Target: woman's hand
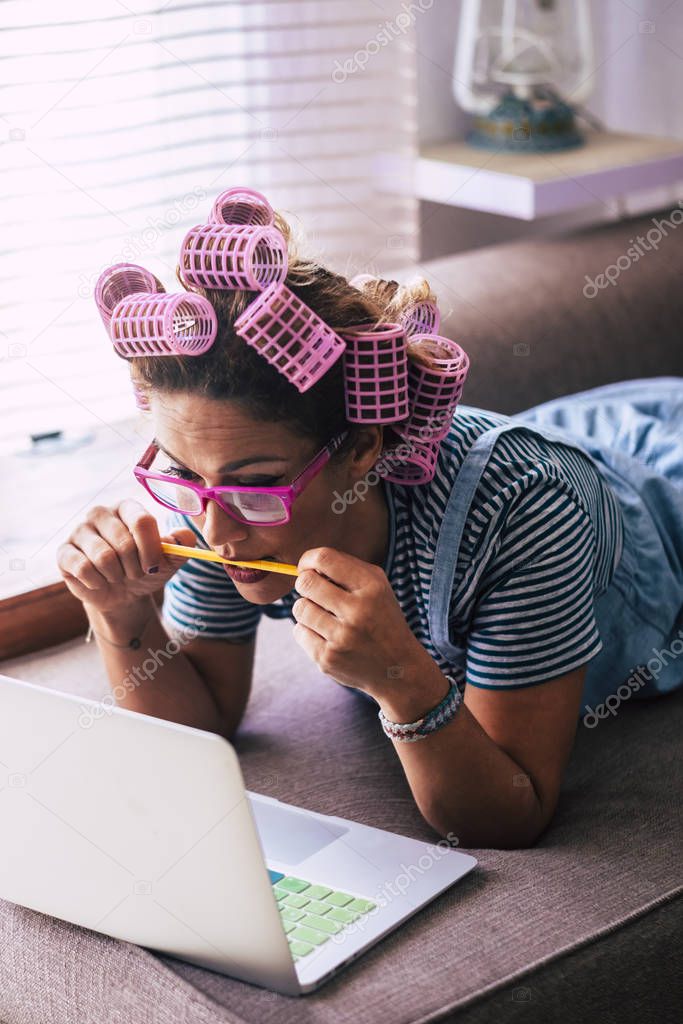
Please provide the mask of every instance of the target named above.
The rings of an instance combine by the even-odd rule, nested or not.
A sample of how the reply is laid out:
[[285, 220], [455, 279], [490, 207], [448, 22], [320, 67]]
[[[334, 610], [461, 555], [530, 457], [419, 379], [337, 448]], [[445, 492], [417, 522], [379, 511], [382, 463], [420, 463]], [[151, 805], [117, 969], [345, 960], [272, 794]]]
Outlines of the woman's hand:
[[84, 521], [75, 528], [66, 542], [57, 548], [57, 565], [69, 590], [85, 604], [102, 612], [112, 611], [158, 591], [186, 560], [183, 556], [166, 555], [161, 548], [161, 540], [195, 546], [196, 536], [188, 527], [179, 529], [161, 539], [156, 518], [134, 499], [125, 499], [113, 508], [95, 506], [89, 510]]
[[429, 656], [410, 629], [383, 570], [378, 566], [329, 547], [308, 549], [299, 559], [296, 589], [303, 596], [293, 604], [295, 638], [323, 672], [339, 682], [363, 690], [378, 700], [410, 677], [415, 665], [424, 665]]

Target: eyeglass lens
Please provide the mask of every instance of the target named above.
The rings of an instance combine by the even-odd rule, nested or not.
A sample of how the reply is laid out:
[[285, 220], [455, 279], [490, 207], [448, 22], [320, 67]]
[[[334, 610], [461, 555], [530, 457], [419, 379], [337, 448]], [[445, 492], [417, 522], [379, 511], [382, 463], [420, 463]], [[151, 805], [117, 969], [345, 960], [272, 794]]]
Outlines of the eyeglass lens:
[[[219, 502], [230, 509], [242, 521], [254, 524], [276, 522], [286, 519], [286, 508], [280, 496], [265, 493], [228, 491], [219, 494]], [[153, 495], [168, 506], [185, 514], [195, 515], [201, 513], [201, 501], [199, 495], [181, 481], [148, 479], [147, 483]]]

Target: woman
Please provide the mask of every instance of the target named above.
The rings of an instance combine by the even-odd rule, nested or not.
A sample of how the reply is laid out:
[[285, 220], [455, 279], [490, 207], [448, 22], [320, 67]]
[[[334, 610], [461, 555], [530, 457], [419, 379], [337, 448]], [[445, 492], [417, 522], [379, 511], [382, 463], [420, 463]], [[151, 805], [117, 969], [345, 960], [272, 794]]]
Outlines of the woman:
[[[390, 483], [373, 470], [386, 448], [383, 427], [347, 423], [341, 359], [306, 393], [300, 393], [232, 329], [253, 296], [248, 292], [203, 289], [219, 321], [216, 343], [200, 357], [131, 358], [131, 378], [152, 413], [155, 441], [141, 461], [148, 470], [202, 487], [274, 487], [290, 484], [314, 459], [316, 471], [293, 501], [290, 520], [273, 526], [249, 519], [249, 503], [236, 516], [209, 499], [200, 515], [166, 512], [163, 539], [154, 518], [135, 500], [92, 509], [58, 552], [58, 565], [69, 588], [83, 603], [113, 684], [141, 664], [148, 652], [191, 629], [196, 635], [118, 703], [128, 708], [233, 736], [248, 700], [259, 615], [292, 618], [296, 642], [331, 680], [374, 702], [424, 819], [442, 836], [454, 831], [464, 846], [518, 847], [533, 843], [551, 820], [581, 711], [600, 717], [613, 694], [649, 696], [683, 685], [683, 660], [645, 672], [654, 650], [683, 640], [683, 378], [663, 378], [601, 388], [537, 407], [513, 418], [460, 404], [440, 448], [433, 480], [413, 486]], [[426, 281], [408, 288], [373, 278], [354, 288], [343, 278], [297, 256], [287, 223], [277, 214], [275, 222], [290, 247], [286, 284], [334, 329], [397, 320], [412, 300], [432, 297]], [[296, 590], [291, 577], [166, 556], [160, 539], [208, 547], [233, 560], [271, 559], [298, 564]], [[151, 595], [165, 587], [162, 618]]]

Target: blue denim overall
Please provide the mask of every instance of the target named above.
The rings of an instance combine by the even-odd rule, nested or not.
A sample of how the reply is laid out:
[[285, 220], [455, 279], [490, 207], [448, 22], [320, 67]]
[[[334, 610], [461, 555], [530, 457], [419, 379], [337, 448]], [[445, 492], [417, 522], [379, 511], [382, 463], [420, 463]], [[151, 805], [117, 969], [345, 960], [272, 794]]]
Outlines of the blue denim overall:
[[649, 697], [683, 687], [683, 378], [660, 377], [617, 383], [562, 397], [513, 415], [508, 422], [482, 433], [468, 452], [458, 472], [440, 528], [429, 598], [429, 629], [434, 646], [450, 664], [466, 669], [466, 650], [450, 641], [448, 623], [449, 602], [459, 546], [470, 505], [498, 435], [525, 426], [550, 441], [559, 441], [587, 452], [620, 500], [624, 525], [623, 551], [610, 585], [594, 602], [597, 625], [604, 647], [588, 664], [580, 714], [593, 711], [608, 698], [608, 707], [630, 696]]

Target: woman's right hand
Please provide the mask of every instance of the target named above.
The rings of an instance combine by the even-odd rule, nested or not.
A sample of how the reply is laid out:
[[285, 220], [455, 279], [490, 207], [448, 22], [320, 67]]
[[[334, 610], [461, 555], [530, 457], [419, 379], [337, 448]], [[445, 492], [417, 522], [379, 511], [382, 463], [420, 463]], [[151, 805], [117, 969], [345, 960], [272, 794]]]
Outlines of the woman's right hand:
[[[159, 533], [157, 519], [136, 499], [124, 499], [116, 507], [94, 506], [57, 551], [57, 565], [68, 588], [83, 603], [102, 612], [117, 610], [159, 590], [187, 560], [182, 556], [168, 555], [162, 551], [161, 540], [195, 547], [197, 538], [191, 528], [179, 528], [162, 538]], [[157, 571], [149, 572], [156, 565]]]

